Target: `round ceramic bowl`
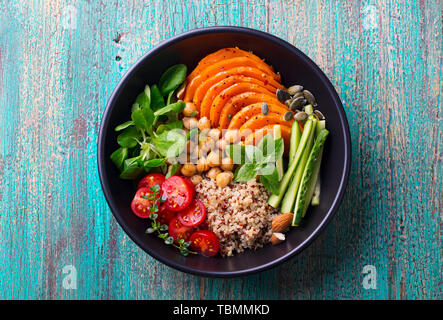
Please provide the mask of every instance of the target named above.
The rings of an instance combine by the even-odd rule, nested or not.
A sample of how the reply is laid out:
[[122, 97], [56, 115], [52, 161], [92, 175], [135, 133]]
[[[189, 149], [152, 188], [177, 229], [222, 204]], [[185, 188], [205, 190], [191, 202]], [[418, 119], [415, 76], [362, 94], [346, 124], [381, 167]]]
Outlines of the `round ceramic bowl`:
[[[110, 97], [102, 119], [98, 141], [98, 166], [101, 183], [106, 199], [113, 214], [123, 229], [136, 244], [150, 255], [167, 265], [184, 272], [211, 277], [230, 277], [251, 274], [276, 266], [299, 253], [311, 243], [325, 227], [339, 207], [347, 183], [351, 160], [351, 148], [349, 128], [342, 104], [332, 84], [316, 64], [294, 46], [270, 34], [251, 29], [236, 27], [212, 27], [189, 31], [162, 42], [148, 52], [135, 63], [120, 81]], [[327, 127], [330, 132], [324, 151], [321, 172], [321, 201], [319, 206], [309, 208], [301, 226], [291, 229], [287, 234], [287, 240], [277, 246], [267, 245], [256, 251], [251, 250], [227, 258], [219, 257], [209, 258], [199, 255], [182, 256], [173, 247], [165, 245], [162, 240], [144, 233], [150, 221], [136, 217], [131, 211], [130, 204], [136, 190], [132, 182], [119, 179], [118, 171], [110, 160], [110, 155], [118, 146], [116, 140], [117, 133], [113, 129], [119, 124], [130, 117], [131, 104], [146, 85], [156, 83], [163, 72], [172, 65], [182, 62], [188, 66], [188, 72], [192, 71], [199, 60], [208, 54], [222, 48], [236, 46], [242, 49], [251, 51], [263, 59], [281, 73], [283, 85], [301, 84], [315, 95], [318, 103], [318, 109], [327, 117]]]

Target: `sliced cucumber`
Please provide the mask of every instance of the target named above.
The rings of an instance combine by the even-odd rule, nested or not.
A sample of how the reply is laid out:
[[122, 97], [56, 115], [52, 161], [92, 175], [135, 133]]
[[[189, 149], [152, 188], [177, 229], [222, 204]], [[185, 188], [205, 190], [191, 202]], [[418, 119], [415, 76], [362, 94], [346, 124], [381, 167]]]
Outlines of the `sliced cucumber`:
[[[311, 203], [312, 206], [318, 206], [320, 202], [321, 183], [320, 182], [320, 172], [318, 172], [316, 179], [316, 181], [312, 198]], [[316, 138], [321, 130], [326, 128], [326, 120], [320, 120], [317, 126], [316, 131]], [[321, 158], [320, 161], [319, 167], [321, 167]]]
[[[280, 157], [280, 159], [276, 159], [276, 169], [278, 174], [278, 178], [280, 182], [283, 176], [283, 157]], [[274, 140], [281, 138], [281, 129], [280, 125], [275, 125], [273, 129], [273, 132]]]
[[320, 202], [321, 183], [320, 180], [320, 175], [319, 173], [315, 184], [314, 191], [311, 202], [312, 207], [313, 206], [318, 206]]
[[300, 160], [294, 175], [291, 181], [291, 183], [282, 201], [281, 210], [282, 213], [293, 212], [295, 201], [302, 176], [314, 142], [314, 130], [312, 130], [311, 134], [307, 143], [305, 151], [302, 156], [301, 160]]
[[309, 116], [306, 122], [294, 160], [291, 164], [286, 172], [283, 177], [280, 183], [280, 187], [279, 194], [273, 194], [269, 197], [268, 202], [272, 207], [276, 208], [279, 206], [291, 179], [296, 168], [298, 163], [300, 160], [312, 131], [314, 131], [318, 121], [314, 116]]
[[300, 127], [297, 120], [292, 123], [290, 141], [289, 160], [289, 167], [293, 161], [295, 157], [295, 154], [297, 150], [300, 141], [301, 133]]
[[304, 112], [308, 114], [309, 115], [313, 113], [314, 111], [314, 109], [312, 105], [310, 104], [305, 106], [304, 107]]
[[316, 181], [317, 180], [313, 178], [317, 176], [320, 166], [324, 143], [329, 133], [328, 129], [322, 129], [319, 134], [315, 142], [310, 154], [302, 176], [301, 183], [297, 195], [294, 211], [294, 217], [292, 223], [293, 226], [297, 226], [301, 220], [304, 216], [309, 205], [311, 201]]

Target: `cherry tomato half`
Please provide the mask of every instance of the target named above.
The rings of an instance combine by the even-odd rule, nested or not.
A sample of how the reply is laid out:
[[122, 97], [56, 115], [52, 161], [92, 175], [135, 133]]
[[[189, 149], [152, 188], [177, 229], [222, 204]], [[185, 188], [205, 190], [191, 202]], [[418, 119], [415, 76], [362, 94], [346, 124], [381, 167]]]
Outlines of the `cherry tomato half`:
[[177, 217], [181, 224], [185, 226], [190, 227], [198, 226], [199, 224], [203, 222], [206, 216], [206, 209], [204, 205], [200, 200], [194, 199], [188, 207], [187, 207], [183, 210], [179, 212], [178, 211]]
[[161, 204], [157, 213], [158, 215], [158, 216], [157, 220], [162, 224], [169, 224], [170, 221], [176, 216], [175, 212], [170, 211], [164, 204]]
[[213, 257], [218, 253], [219, 249], [219, 241], [216, 235], [212, 231], [206, 230], [200, 230], [193, 233], [190, 238], [191, 244], [191, 249], [205, 256], [209, 257]]
[[150, 208], [153, 204], [155, 202], [151, 199], [145, 199], [144, 197], [153, 195], [152, 191], [148, 188], [144, 187], [146, 188], [140, 188], [136, 193], [131, 203], [131, 208], [135, 215], [136, 215], [141, 218], [147, 218], [154, 212], [151, 212]]
[[168, 228], [168, 232], [170, 236], [174, 238], [174, 240], [181, 239], [185, 239], [183, 240], [187, 241], [193, 232], [194, 228], [190, 227], [183, 226], [180, 222], [177, 217], [174, 217], [170, 222]]
[[138, 184], [138, 189], [145, 187], [150, 188], [157, 184], [160, 188], [165, 179], [165, 177], [163, 174], [159, 173], [151, 173], [142, 178]]
[[166, 200], [164, 203], [168, 209], [175, 212], [180, 211], [187, 207], [191, 202], [193, 198], [195, 193], [195, 189], [193, 183], [192, 186], [182, 177], [176, 176], [172, 176], [164, 181], [161, 187], [163, 196]]

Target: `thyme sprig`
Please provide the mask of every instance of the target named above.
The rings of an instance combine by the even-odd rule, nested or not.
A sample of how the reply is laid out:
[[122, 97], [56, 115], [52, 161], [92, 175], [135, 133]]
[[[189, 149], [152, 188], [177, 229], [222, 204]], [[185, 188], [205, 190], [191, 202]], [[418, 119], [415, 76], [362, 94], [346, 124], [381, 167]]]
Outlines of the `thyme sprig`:
[[152, 221], [150, 227], [146, 229], [145, 233], [152, 234], [156, 232], [158, 237], [164, 240], [165, 245], [171, 245], [179, 250], [179, 251], [183, 256], [187, 256], [189, 253], [194, 254], [198, 253], [188, 249], [192, 242], [181, 239], [177, 239], [175, 244], [173, 237], [169, 235], [168, 230], [168, 225], [160, 223], [157, 219], [158, 217], [159, 205], [158, 203], [164, 202], [166, 199], [160, 196], [160, 186], [157, 184], [150, 188], [153, 194], [148, 194], [142, 197], [145, 199], [150, 200], [154, 203], [150, 206], [150, 211], [153, 212], [149, 217]]

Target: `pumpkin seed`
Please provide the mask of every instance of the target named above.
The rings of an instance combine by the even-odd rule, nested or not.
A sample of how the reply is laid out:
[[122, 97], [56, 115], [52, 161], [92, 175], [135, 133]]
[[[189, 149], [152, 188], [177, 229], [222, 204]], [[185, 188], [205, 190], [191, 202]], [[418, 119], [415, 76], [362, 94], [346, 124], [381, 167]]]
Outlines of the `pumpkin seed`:
[[293, 100], [292, 98], [287, 100], [286, 99], [285, 104], [286, 106], [290, 107], [291, 104]]
[[292, 98], [294, 99], [305, 95], [302, 94], [304, 93], [300, 91], [300, 92], [295, 93]]
[[303, 94], [305, 98], [306, 98], [309, 103], [313, 105], [317, 103], [316, 102], [314, 95], [311, 92], [307, 90], [303, 90]]
[[291, 99], [291, 95], [286, 91], [279, 89], [277, 89], [276, 94], [277, 98], [280, 102], [284, 103], [286, 100]]
[[267, 104], [264, 102], [263, 101], [261, 108], [261, 110], [262, 114], [266, 116], [269, 112], [269, 108]]
[[303, 106], [304, 104], [305, 99], [303, 97], [299, 97], [295, 99], [294, 99], [291, 104], [290, 107], [291, 110], [294, 110]]
[[289, 111], [284, 114], [284, 119], [285, 121], [289, 121], [291, 120], [293, 116], [293, 112]]
[[308, 116], [307, 113], [303, 112], [299, 112], [294, 116], [294, 120], [301, 122], [305, 121], [306, 120]]
[[294, 95], [299, 92], [303, 90], [303, 86], [299, 85], [294, 85], [288, 88], [288, 93], [292, 95]]
[[325, 118], [325, 116], [318, 110], [314, 110], [314, 114], [318, 116], [317, 117], [320, 119], [318, 120], [324, 120]]

